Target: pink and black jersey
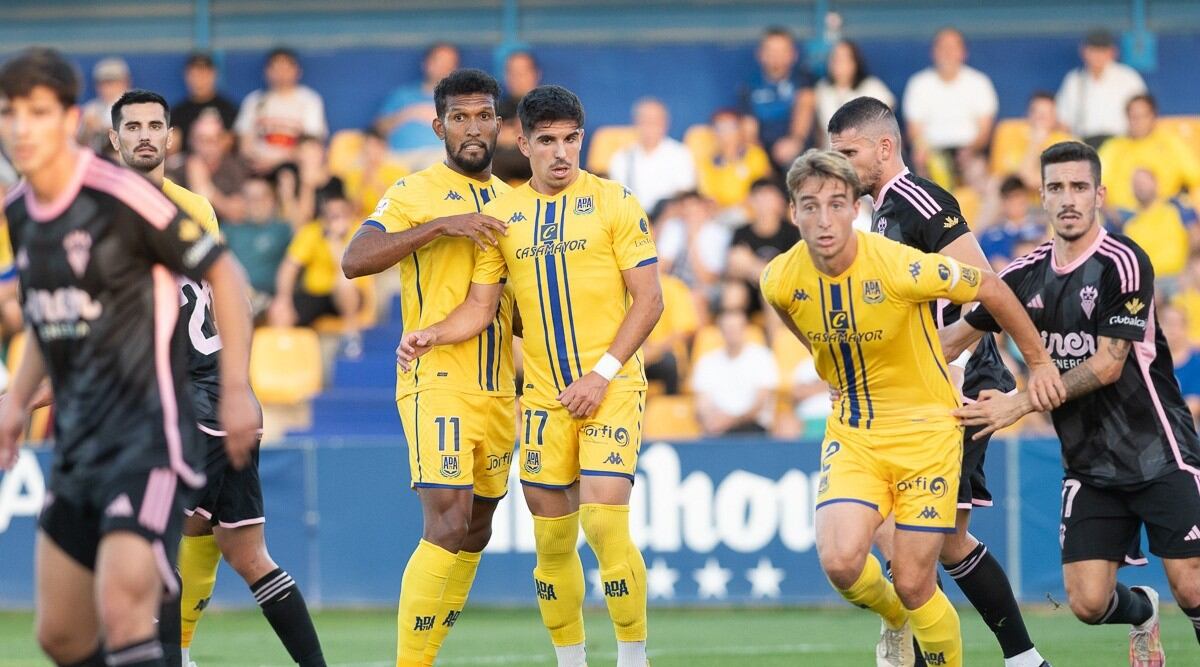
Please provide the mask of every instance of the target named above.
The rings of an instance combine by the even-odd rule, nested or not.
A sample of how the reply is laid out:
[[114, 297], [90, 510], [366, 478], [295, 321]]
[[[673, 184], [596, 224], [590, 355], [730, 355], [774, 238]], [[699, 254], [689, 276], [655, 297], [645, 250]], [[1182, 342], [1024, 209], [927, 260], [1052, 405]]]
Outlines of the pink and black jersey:
[[5, 205], [20, 282], [26, 322], [32, 328], [54, 390], [55, 490], [86, 484], [87, 475], [98, 467], [137, 470], [168, 466], [188, 485], [199, 486], [204, 476], [194, 471], [201, 453], [195, 443], [195, 417], [187, 386], [189, 338], [179, 327], [180, 303], [177, 274], [198, 282], [224, 249], [215, 238], [179, 212], [175, 205], [142, 176], [83, 151], [68, 189], [54, 203], [39, 203], [25, 182], [11, 192]]
[[[1021, 300], [1060, 371], [1067, 372], [1098, 352], [1100, 336], [1131, 341], [1133, 345], [1117, 382], [1067, 402], [1051, 413], [1062, 447], [1063, 464], [1067, 472], [1097, 486], [1119, 486], [1154, 480], [1181, 468], [1200, 476], [1200, 442], [1175, 377], [1170, 352], [1154, 316], [1154, 272], [1145, 252], [1129, 238], [1101, 231], [1094, 242], [1076, 261], [1061, 266], [1054, 256], [1052, 241], [1013, 261], [1000, 275]], [[978, 308], [966, 315], [967, 322], [977, 329], [997, 331], [998, 327], [986, 309]]]

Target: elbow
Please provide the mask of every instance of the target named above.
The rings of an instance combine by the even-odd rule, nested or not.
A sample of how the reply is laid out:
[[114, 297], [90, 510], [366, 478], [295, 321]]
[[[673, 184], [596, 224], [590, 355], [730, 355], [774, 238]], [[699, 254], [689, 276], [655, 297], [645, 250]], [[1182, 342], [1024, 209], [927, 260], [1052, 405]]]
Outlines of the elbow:
[[347, 279], [352, 279], [360, 277], [366, 274], [365, 268], [351, 247], [347, 249], [341, 260], [341, 268], [344, 275]]
[[1112, 363], [1105, 364], [1096, 370], [1097, 379], [1105, 385], [1109, 385], [1113, 384], [1119, 379], [1124, 367], [1124, 363]]

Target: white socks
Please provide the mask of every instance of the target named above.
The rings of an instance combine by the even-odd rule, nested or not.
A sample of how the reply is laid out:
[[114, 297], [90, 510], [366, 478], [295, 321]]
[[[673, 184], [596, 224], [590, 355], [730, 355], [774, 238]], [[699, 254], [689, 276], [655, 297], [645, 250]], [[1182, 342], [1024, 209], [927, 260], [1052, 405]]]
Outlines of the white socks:
[[554, 647], [558, 662], [558, 667], [586, 667], [586, 658], [585, 645], [581, 643], [573, 645]]

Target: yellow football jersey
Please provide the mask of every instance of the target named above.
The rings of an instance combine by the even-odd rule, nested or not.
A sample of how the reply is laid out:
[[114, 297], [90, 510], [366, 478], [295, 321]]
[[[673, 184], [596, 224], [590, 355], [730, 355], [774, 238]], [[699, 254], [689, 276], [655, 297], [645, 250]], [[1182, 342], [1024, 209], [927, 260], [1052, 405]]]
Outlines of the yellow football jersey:
[[926, 254], [873, 233], [857, 232], [857, 256], [851, 266], [839, 276], [826, 276], [816, 268], [803, 241], [770, 262], [762, 275], [761, 288], [767, 301], [790, 317], [811, 347], [819, 376], [841, 392], [840, 403], [829, 418], [830, 422], [863, 429], [892, 429], [956, 422], [949, 412], [960, 404], [941, 349], [929, 301], [944, 298], [959, 304], [974, 301], [982, 275], [978, 269], [937, 254]]
[[193, 221], [199, 223], [207, 233], [219, 238], [220, 232], [218, 220], [213, 207], [207, 199], [175, 183], [169, 179], [164, 178], [162, 189], [163, 193], [186, 215]]
[[[645, 213], [632, 193], [618, 184], [582, 171], [574, 183], [554, 197], [541, 195], [527, 183], [483, 208], [485, 213], [508, 223], [507, 232], [498, 245], [476, 253], [473, 282], [492, 285], [508, 276], [524, 324], [525, 393], [552, 400], [576, 379], [589, 372], [611, 345], [631, 303], [620, 271], [655, 263], [658, 258]], [[645, 389], [646, 381], [640, 349], [615, 376], [608, 390]]]
[[[513, 300], [511, 291], [505, 289], [496, 318], [486, 330], [473, 339], [449, 346], [437, 346], [419, 359], [409, 373], [397, 368], [397, 398], [430, 387], [442, 387], [464, 392], [511, 396], [515, 394], [515, 375], [512, 354], [512, 332]], [[441, 217], [477, 212], [486, 204], [509, 191], [510, 187], [496, 177], [482, 183], [455, 172], [442, 162], [399, 180], [389, 188], [373, 213], [364, 223], [390, 233], [401, 232]], [[402, 322], [405, 331], [425, 328], [440, 321], [465, 300], [475, 264], [475, 244], [470, 238], [440, 237], [422, 247], [400, 262]]]
[[8, 225], [2, 210], [0, 210], [0, 282], [5, 282], [10, 280], [14, 280], [17, 276], [17, 270], [13, 258], [13, 254]]

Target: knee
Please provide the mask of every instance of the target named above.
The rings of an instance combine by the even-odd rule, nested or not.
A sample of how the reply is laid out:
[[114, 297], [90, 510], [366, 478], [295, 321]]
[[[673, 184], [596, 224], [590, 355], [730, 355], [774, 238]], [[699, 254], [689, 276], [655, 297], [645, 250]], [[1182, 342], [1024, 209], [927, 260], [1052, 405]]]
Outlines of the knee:
[[78, 662], [96, 649], [98, 637], [83, 637], [75, 630], [64, 625], [55, 625], [39, 619], [36, 629], [36, 638], [41, 649], [51, 660], [58, 664], [69, 664]]
[[[453, 553], [460, 551], [470, 532], [470, 519], [469, 514], [456, 508], [445, 511], [429, 522], [425, 527], [423, 539]], [[488, 529], [490, 533], [490, 525]]]
[[1069, 605], [1073, 614], [1081, 621], [1088, 624], [1098, 624], [1104, 616], [1111, 600], [1111, 591], [1106, 595], [1094, 590], [1080, 590], [1074, 591], [1068, 590]]
[[846, 550], [831, 549], [820, 553], [820, 561], [825, 574], [833, 585], [840, 590], [848, 590], [854, 585], [862, 574], [866, 560], [866, 555]]
[[963, 531], [947, 535], [939, 555], [940, 562], [947, 566], [960, 563], [969, 556], [979, 542], [968, 532]]
[[104, 632], [106, 644], [110, 646], [122, 646], [145, 639], [154, 632], [155, 623], [154, 617], [159, 607], [159, 583], [156, 579], [151, 585], [143, 587], [114, 587], [102, 592], [99, 602], [99, 615]]
[[471, 552], [482, 552], [490, 541], [492, 534], [492, 528], [490, 520], [477, 525], [473, 523], [469, 528], [466, 536], [462, 543], [461, 549]]
[[1182, 577], [1178, 576], [1168, 577], [1169, 583], [1173, 596], [1180, 607], [1184, 609], [1193, 609], [1200, 606], [1200, 577], [1193, 572], [1189, 572], [1188, 576]]
[[265, 544], [259, 543], [235, 547], [222, 553], [222, 557], [239, 575], [246, 583], [252, 585], [262, 577], [274, 570], [276, 566], [266, 549]]

